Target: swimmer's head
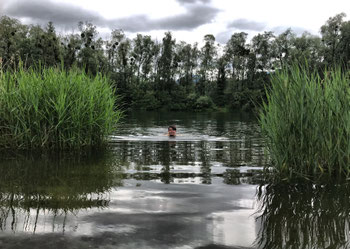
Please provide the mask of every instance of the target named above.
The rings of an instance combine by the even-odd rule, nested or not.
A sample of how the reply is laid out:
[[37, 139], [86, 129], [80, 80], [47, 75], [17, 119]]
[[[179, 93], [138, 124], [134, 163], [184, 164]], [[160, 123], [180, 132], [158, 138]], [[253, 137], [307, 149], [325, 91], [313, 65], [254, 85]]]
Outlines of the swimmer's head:
[[176, 134], [176, 126], [174, 125], [170, 125], [168, 128], [168, 135], [171, 136], [175, 136]]

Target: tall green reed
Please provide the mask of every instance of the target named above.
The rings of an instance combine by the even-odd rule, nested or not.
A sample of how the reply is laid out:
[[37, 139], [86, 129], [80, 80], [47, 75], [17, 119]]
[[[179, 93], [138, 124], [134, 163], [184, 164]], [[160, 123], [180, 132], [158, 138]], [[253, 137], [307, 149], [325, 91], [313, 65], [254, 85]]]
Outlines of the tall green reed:
[[14, 72], [0, 72], [0, 148], [19, 149], [65, 149], [100, 146], [104, 144], [107, 136], [113, 132], [122, 113], [117, 109], [115, 94], [106, 77], [98, 74], [92, 78], [76, 68], [66, 71], [55, 68], [40, 68], [27, 70], [20, 68]]
[[350, 102], [349, 75], [344, 74], [338, 69], [326, 71], [323, 80], [317, 72], [312, 72], [301, 66], [293, 66], [292, 68], [279, 71], [271, 78], [271, 89], [267, 89], [267, 101], [263, 104], [260, 114], [260, 124], [267, 141], [267, 147], [276, 171], [288, 178], [299, 177], [335, 176], [348, 176], [350, 172]]

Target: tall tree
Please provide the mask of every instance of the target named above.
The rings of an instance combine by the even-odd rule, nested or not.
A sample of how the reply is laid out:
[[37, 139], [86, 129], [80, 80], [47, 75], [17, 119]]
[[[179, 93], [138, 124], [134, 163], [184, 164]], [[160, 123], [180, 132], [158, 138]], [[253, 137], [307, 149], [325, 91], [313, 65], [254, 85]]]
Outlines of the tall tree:
[[163, 95], [165, 91], [166, 92], [170, 95], [173, 87], [173, 77], [172, 79], [173, 73], [173, 64], [174, 54], [175, 40], [172, 39], [172, 35], [170, 32], [166, 32], [162, 44], [161, 54], [158, 66], [159, 70], [159, 81], [158, 81], [160, 93], [161, 91]]
[[215, 102], [218, 106], [222, 107], [224, 106], [226, 101], [225, 99], [226, 79], [226, 69], [228, 64], [227, 59], [227, 58], [225, 55], [221, 57], [218, 60], [217, 66], [218, 66], [217, 86], [216, 87]]
[[245, 78], [247, 58], [250, 52], [250, 51], [246, 46], [247, 33], [243, 32], [239, 32], [241, 33], [234, 33], [226, 44], [225, 49], [226, 58], [230, 61], [231, 78], [234, 80], [242, 80]]
[[185, 86], [186, 93], [190, 91], [193, 85], [194, 81], [194, 71], [198, 64], [198, 53], [197, 44], [191, 45], [184, 42], [182, 42], [176, 46], [177, 54], [180, 60], [178, 72], [179, 72], [179, 82], [184, 88]]
[[77, 63], [78, 59], [78, 53], [82, 46], [82, 43], [81, 36], [77, 34], [70, 34], [60, 39], [62, 40], [61, 41], [61, 48], [62, 52], [61, 53], [62, 55], [65, 68], [70, 68], [75, 64]]
[[210, 84], [214, 79], [214, 75], [217, 52], [217, 48], [215, 45], [215, 38], [212, 34], [208, 34], [204, 36], [204, 40], [205, 44], [204, 45], [201, 49], [200, 60], [201, 58], [200, 69], [200, 79], [198, 83], [197, 84], [197, 93], [200, 95], [207, 95], [209, 94]]
[[347, 21], [342, 23], [340, 28], [341, 36], [338, 47], [339, 51], [339, 59], [344, 69], [345, 70], [350, 68], [350, 21]]
[[257, 63], [256, 67], [260, 72], [264, 71], [268, 71], [271, 69], [272, 65], [273, 52], [272, 47], [272, 40], [274, 37], [273, 32], [266, 32], [266, 30], [263, 34], [259, 34], [253, 37], [251, 42], [251, 46], [254, 53], [255, 53], [256, 59], [256, 63]]
[[135, 60], [136, 71], [137, 73], [137, 77], [140, 81], [141, 78], [144, 81], [149, 77], [151, 72], [152, 66], [151, 64], [152, 62], [154, 42], [151, 38], [151, 36], [145, 35], [147, 36], [140, 35], [142, 34], [137, 34], [136, 38], [133, 41], [134, 46], [133, 49], [133, 56]]
[[23, 48], [27, 34], [28, 30], [26, 26], [21, 24], [18, 20], [3, 15], [0, 19], [0, 48], [1, 66], [5, 68], [11, 68], [17, 65], [19, 60], [24, 53]]
[[42, 36], [42, 40], [41, 44], [42, 44], [43, 55], [42, 59], [43, 63], [47, 66], [52, 66], [56, 65], [60, 63], [60, 51], [59, 42], [60, 42], [56, 34], [55, 28], [52, 22], [49, 22], [46, 27]]
[[132, 96], [132, 72], [135, 61], [134, 57], [132, 57], [131, 52], [131, 41], [127, 38], [122, 30], [114, 30], [112, 33], [112, 39], [119, 43], [116, 49], [115, 60], [115, 68], [116, 66], [115, 80], [116, 84], [119, 94], [123, 96], [124, 102], [129, 103], [133, 103]]
[[86, 72], [93, 73], [91, 74], [96, 74], [99, 68], [98, 53], [98, 48], [99, 50], [101, 46], [102, 45], [97, 43], [98, 38], [97, 37], [98, 33], [95, 26], [91, 23], [87, 22], [83, 23], [84, 22], [79, 22], [78, 26], [80, 33], [81, 31], [80, 37], [81, 35], [81, 46], [78, 55], [80, 66], [84, 68]]
[[291, 52], [293, 48], [293, 42], [296, 36], [290, 28], [288, 28], [288, 29], [276, 37], [276, 39], [272, 41], [272, 53], [274, 54], [271, 56], [276, 58], [276, 63], [274, 63], [273, 67], [281, 68], [283, 66], [289, 63]]
[[316, 69], [320, 68], [322, 60], [322, 50], [321, 39], [318, 37], [310, 34], [310, 33], [305, 32], [299, 37], [295, 37], [292, 42], [293, 42], [293, 49], [291, 50], [290, 57], [290, 61], [289, 63], [295, 62], [302, 63], [307, 62], [308, 66], [312, 69]]
[[341, 37], [341, 32], [340, 28], [341, 28], [343, 22], [343, 18], [346, 17], [346, 13], [340, 13], [333, 17], [330, 17], [327, 21], [325, 25], [321, 26], [321, 29], [322, 41], [324, 45], [324, 50], [325, 48], [324, 55], [325, 61], [328, 65], [333, 66], [337, 64], [341, 63], [340, 60], [342, 51], [340, 51]]

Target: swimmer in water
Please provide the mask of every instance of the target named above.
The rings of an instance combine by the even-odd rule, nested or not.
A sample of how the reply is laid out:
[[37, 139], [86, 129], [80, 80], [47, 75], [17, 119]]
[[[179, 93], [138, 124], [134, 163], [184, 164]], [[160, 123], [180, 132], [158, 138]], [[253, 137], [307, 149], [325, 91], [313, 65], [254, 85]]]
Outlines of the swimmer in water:
[[176, 126], [175, 125], [171, 125], [168, 127], [168, 131], [167, 135], [170, 137], [175, 137], [176, 135]]

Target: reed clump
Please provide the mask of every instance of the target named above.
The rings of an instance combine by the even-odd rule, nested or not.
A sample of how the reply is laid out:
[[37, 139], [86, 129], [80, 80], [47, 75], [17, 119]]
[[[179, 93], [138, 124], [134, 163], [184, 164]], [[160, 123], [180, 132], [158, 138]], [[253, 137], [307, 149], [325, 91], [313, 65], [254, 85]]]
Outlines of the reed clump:
[[284, 69], [276, 73], [271, 79], [271, 89], [267, 90], [267, 100], [263, 105], [260, 114], [260, 124], [263, 132], [266, 137], [267, 147], [275, 170], [288, 178], [300, 177], [341, 176], [349, 177], [350, 171], [350, 101], [349, 74], [342, 73], [340, 69], [325, 71], [324, 78], [315, 72], [311, 72], [304, 67], [294, 66], [290, 69]]
[[116, 108], [116, 96], [107, 78], [99, 74], [92, 77], [77, 69], [66, 71], [56, 68], [47, 68], [27, 69], [20, 68], [14, 72], [0, 72], [0, 149], [57, 149], [61, 150], [100, 146], [104, 144], [107, 136], [113, 132], [122, 113]]

